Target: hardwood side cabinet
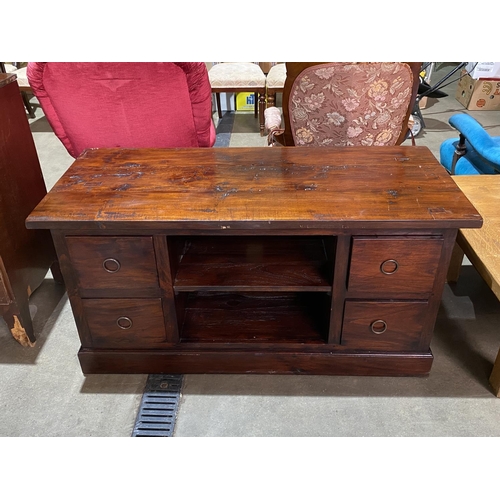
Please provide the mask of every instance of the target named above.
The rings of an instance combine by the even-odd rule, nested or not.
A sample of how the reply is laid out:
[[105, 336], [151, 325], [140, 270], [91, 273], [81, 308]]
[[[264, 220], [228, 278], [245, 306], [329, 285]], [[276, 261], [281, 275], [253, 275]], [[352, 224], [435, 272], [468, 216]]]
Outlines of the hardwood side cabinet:
[[25, 228], [25, 219], [47, 193], [32, 135], [15, 75], [7, 74], [0, 74], [0, 312], [7, 324], [14, 338], [24, 346], [32, 346], [36, 339], [29, 310], [29, 296], [39, 286], [46, 275], [50, 266], [54, 264], [54, 272], [57, 272], [56, 255], [49, 230], [38, 229], [34, 231]]
[[458, 227], [481, 227], [481, 217], [426, 147], [346, 148], [250, 148], [151, 150], [86, 150], [27, 219], [27, 227], [51, 229], [81, 340], [79, 358], [84, 373], [297, 373], [340, 375], [426, 375], [432, 366], [431, 337]]

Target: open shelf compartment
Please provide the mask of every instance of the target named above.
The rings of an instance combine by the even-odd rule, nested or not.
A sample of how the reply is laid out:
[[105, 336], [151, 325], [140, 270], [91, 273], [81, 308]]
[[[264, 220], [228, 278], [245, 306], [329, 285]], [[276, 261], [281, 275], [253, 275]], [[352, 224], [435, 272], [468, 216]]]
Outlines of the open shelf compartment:
[[272, 293], [268, 292], [236, 293], [204, 292], [192, 293], [181, 292], [175, 300], [183, 306], [178, 310], [181, 342], [220, 343], [256, 343], [323, 344], [327, 341], [331, 299], [331, 295], [323, 292], [309, 293], [300, 292], [290, 293]]
[[241, 291], [302, 291], [331, 292], [332, 283], [333, 255], [326, 250], [327, 246], [333, 247], [333, 237], [325, 238], [316, 236], [310, 237], [262, 236], [208, 237], [169, 237], [170, 252], [174, 255], [173, 263], [174, 287], [175, 292], [202, 291], [224, 291], [228, 292]]

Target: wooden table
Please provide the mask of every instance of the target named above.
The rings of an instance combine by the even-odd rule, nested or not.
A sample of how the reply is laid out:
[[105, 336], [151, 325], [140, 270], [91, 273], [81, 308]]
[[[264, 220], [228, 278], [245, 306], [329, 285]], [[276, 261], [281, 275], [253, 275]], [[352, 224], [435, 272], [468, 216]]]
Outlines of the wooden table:
[[[459, 275], [464, 253], [500, 301], [500, 176], [492, 175], [478, 175], [476, 176], [453, 176], [453, 179], [483, 217], [484, 223], [482, 229], [461, 229], [457, 236], [457, 245], [454, 250], [447, 281], [453, 282], [457, 281]], [[490, 379], [490, 383], [494, 389], [496, 395], [500, 398], [500, 352], [499, 350]]]
[[81, 340], [79, 359], [84, 373], [294, 373], [358, 375], [426, 375], [434, 359], [429, 347], [458, 227], [481, 227], [481, 217], [426, 147], [296, 148], [291, 147], [146, 150], [91, 149], [78, 158], [26, 221], [28, 227], [51, 229]]
[[29, 297], [42, 282], [51, 266], [54, 274], [59, 278], [56, 255], [50, 233], [46, 230], [29, 231], [25, 226], [25, 219], [46, 194], [46, 189], [35, 146], [15, 75], [9, 74], [0, 74], [0, 312], [14, 338], [23, 346], [32, 346], [36, 339], [29, 308]]

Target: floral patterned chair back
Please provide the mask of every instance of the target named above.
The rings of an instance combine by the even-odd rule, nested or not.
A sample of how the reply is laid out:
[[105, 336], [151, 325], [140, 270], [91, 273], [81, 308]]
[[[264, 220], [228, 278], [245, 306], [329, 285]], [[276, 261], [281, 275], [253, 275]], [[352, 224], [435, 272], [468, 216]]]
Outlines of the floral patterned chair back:
[[402, 144], [408, 133], [408, 120], [416, 99], [421, 63], [384, 62], [348, 63], [329, 63], [287, 63], [287, 78], [283, 95], [283, 112], [285, 124], [283, 139], [285, 145], [313, 147], [330, 146], [389, 146]]

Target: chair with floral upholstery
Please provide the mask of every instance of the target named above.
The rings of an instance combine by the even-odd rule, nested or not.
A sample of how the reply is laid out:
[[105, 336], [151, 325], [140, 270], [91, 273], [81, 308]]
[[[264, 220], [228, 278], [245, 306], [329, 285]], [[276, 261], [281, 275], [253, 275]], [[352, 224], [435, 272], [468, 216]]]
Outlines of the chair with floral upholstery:
[[260, 66], [256, 63], [250, 62], [221, 62], [213, 65], [208, 71], [212, 92], [216, 94], [218, 115], [222, 119], [220, 93], [247, 92], [254, 92], [257, 96], [255, 104], [255, 116], [259, 115], [260, 131], [261, 135], [264, 135], [264, 116], [266, 85], [266, 77]]
[[329, 146], [389, 146], [401, 144], [409, 134], [408, 123], [417, 93], [421, 63], [383, 62], [365, 62], [290, 63], [286, 62], [286, 80], [283, 93], [283, 117], [279, 108], [269, 106], [265, 112], [265, 124], [269, 134], [269, 144], [273, 145], [275, 141], [286, 146], [304, 146], [308, 147]]

